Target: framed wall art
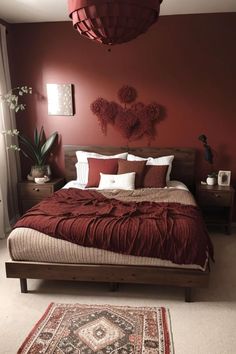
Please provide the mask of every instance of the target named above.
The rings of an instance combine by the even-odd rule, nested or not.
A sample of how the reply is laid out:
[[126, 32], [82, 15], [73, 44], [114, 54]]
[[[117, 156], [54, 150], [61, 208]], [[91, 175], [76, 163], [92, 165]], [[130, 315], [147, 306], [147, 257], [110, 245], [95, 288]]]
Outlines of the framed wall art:
[[74, 114], [73, 90], [73, 85], [71, 84], [47, 84], [47, 88], [48, 108], [48, 115], [69, 116], [75, 115]]
[[229, 186], [230, 184], [231, 175], [231, 171], [226, 171], [220, 170], [218, 174], [218, 185], [223, 186]]

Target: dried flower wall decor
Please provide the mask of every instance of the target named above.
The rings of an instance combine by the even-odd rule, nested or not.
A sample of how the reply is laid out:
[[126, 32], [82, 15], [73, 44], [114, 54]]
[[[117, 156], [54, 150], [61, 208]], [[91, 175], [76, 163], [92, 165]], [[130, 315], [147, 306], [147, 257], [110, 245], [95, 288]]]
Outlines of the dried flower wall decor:
[[131, 103], [135, 101], [137, 97], [137, 93], [136, 89], [130, 86], [126, 85], [123, 85], [118, 91], [118, 97], [120, 102], [126, 104], [127, 104]]
[[114, 102], [110, 102], [100, 97], [99, 96], [91, 105], [91, 111], [96, 115], [98, 119], [103, 133], [106, 134], [107, 126], [108, 123], [114, 124], [115, 116], [117, 115], [118, 109], [118, 105]]
[[127, 140], [136, 140], [146, 135], [149, 139], [153, 139], [155, 134], [155, 125], [161, 118], [161, 110], [160, 105], [155, 102], [146, 105], [141, 102], [135, 102], [138, 95], [136, 89], [127, 85], [125, 85], [118, 90], [118, 98], [121, 104], [114, 102], [110, 102], [103, 98], [99, 97], [91, 104], [91, 110], [97, 117], [103, 133], [106, 134], [107, 130], [107, 125], [110, 123], [116, 127]]

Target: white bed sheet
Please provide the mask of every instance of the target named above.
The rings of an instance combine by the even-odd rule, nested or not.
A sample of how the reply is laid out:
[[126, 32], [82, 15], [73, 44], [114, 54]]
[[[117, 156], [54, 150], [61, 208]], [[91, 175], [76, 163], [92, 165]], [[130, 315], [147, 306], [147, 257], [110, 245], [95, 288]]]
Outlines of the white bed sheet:
[[[189, 190], [187, 186], [183, 183], [180, 181], [174, 180], [172, 180], [168, 182], [166, 187], [163, 188], [167, 189], [171, 189], [175, 188], [176, 189]], [[97, 188], [86, 188], [86, 186], [85, 184], [81, 184], [76, 180], [72, 180], [65, 184], [63, 188], [70, 188], [87, 189], [91, 189], [100, 190]]]

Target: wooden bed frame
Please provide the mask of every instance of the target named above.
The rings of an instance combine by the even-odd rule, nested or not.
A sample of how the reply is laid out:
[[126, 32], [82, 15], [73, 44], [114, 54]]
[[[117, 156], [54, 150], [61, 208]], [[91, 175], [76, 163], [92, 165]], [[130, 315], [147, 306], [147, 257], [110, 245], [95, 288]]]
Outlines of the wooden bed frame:
[[[19, 261], [8, 261], [6, 264], [6, 274], [8, 278], [20, 278], [21, 293], [28, 293], [27, 284], [27, 278], [34, 279], [69, 280], [78, 281], [107, 282], [111, 284], [113, 289], [120, 283], [154, 284], [181, 287], [185, 288], [185, 302], [191, 302], [191, 288], [202, 287], [207, 287], [209, 280], [209, 266], [206, 271], [174, 268], [167, 268], [151, 266], [112, 265], [84, 264], [68, 264], [50, 263]], [[144, 157], [158, 157], [166, 155], [175, 155], [170, 179], [176, 179], [182, 181], [192, 190], [194, 187], [195, 150], [191, 148], [155, 148], [151, 147], [139, 148], [116, 147], [78, 146], [64, 146], [65, 158], [65, 174], [67, 181], [76, 179], [76, 172], [75, 167], [76, 159], [75, 150], [91, 151], [103, 154], [112, 155], [118, 153], [127, 151], [133, 154]]]

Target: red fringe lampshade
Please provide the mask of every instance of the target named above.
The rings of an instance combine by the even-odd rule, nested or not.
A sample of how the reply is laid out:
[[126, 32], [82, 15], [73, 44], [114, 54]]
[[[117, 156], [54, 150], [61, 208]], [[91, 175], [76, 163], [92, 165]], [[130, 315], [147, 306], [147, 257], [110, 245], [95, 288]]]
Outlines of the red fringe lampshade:
[[80, 34], [103, 44], [112, 45], [127, 42], [135, 38], [141, 34], [147, 31], [149, 27], [157, 21], [159, 15], [161, 0], [68, 0], [69, 14], [73, 21], [74, 28], [77, 29]]

